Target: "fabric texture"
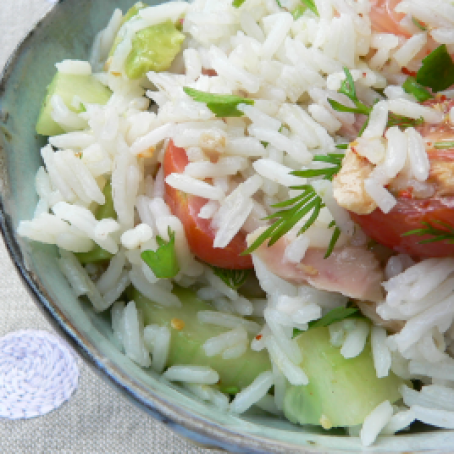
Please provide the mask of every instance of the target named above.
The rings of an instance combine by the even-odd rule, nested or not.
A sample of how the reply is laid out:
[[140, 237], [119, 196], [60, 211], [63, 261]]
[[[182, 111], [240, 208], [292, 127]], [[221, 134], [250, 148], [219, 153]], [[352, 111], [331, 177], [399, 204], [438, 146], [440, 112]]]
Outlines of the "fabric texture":
[[[0, 418], [0, 452], [5, 453], [157, 453], [165, 453], [218, 454], [224, 451], [199, 448], [170, 431], [162, 424], [156, 421], [129, 401], [99, 376], [79, 358], [78, 362], [80, 373], [78, 388], [71, 398], [58, 409], [45, 415], [27, 420], [18, 420], [12, 421]], [[55, 333], [50, 325], [29, 295], [13, 266], [2, 240], [0, 238], [0, 337], [17, 330], [28, 329], [39, 329]], [[11, 53], [30, 27], [51, 7], [52, 0], [1, 0], [0, 17], [0, 72]]]

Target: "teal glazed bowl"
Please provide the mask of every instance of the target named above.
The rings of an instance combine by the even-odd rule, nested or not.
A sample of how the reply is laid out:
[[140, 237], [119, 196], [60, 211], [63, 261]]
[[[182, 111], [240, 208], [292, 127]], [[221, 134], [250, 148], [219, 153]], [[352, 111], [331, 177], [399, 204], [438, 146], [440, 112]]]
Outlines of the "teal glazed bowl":
[[[127, 10], [135, 0], [63, 0], [52, 8], [23, 41], [9, 61], [1, 77], [0, 88], [0, 224], [5, 241], [15, 265], [25, 284], [36, 302], [56, 327], [76, 349], [99, 373], [150, 415], [166, 424], [176, 432], [204, 446], [222, 448], [231, 452], [252, 453], [294, 453], [359, 452], [363, 451], [358, 439], [335, 433], [328, 433], [316, 428], [295, 426], [284, 420], [253, 413], [240, 417], [224, 413], [193, 398], [183, 390], [134, 364], [118, 350], [111, 331], [109, 316], [95, 313], [88, 304], [76, 298], [56, 264], [56, 248], [36, 243], [22, 241], [15, 233], [19, 220], [31, 218], [37, 201], [34, 186], [34, 176], [41, 163], [39, 151], [45, 140], [35, 134], [34, 126], [45, 91], [55, 71], [54, 63], [66, 58], [86, 60], [95, 34], [106, 25], [115, 6]], [[424, 433], [412, 433], [380, 438], [368, 452], [454, 452], [454, 432], [438, 430]]]

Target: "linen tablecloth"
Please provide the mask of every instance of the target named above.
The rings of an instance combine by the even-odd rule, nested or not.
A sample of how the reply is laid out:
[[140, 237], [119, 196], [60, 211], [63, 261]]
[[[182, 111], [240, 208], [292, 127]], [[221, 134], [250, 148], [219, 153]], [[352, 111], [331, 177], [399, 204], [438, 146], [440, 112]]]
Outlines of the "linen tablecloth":
[[[173, 433], [127, 400], [111, 386], [97, 375], [88, 365], [79, 360], [80, 374], [78, 389], [69, 401], [56, 410], [44, 416], [27, 420], [11, 421], [0, 419], [0, 453], [137, 453], [146, 452], [158, 454], [163, 453], [221, 453], [221, 451], [198, 448]], [[2, 240], [0, 238], [0, 336], [21, 329], [40, 329], [54, 331], [35, 304], [24, 287], [13, 266]], [[0, 71], [11, 53], [30, 27], [39, 19], [52, 4], [51, 0], [0, 0]]]

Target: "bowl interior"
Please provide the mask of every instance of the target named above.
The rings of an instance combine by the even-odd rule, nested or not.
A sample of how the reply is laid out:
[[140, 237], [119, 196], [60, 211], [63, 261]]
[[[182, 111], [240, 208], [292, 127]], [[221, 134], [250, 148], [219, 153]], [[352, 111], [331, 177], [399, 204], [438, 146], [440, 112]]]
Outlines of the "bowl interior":
[[[101, 373], [147, 411], [168, 424], [181, 434], [206, 445], [213, 445], [237, 452], [319, 452], [334, 451], [353, 452], [362, 450], [358, 440], [336, 433], [328, 434], [316, 428], [302, 428], [276, 418], [252, 412], [241, 418], [226, 414], [191, 397], [183, 390], [152, 373], [141, 369], [119, 352], [111, 331], [109, 314], [96, 314], [87, 303], [77, 299], [58, 268], [56, 261], [56, 249], [50, 246], [25, 242], [14, 234], [18, 221], [32, 218], [37, 200], [34, 188], [34, 176], [41, 163], [39, 149], [46, 142], [33, 131], [45, 90], [55, 71], [54, 63], [66, 58], [86, 60], [95, 34], [107, 24], [114, 6], [126, 11], [134, 1], [128, 0], [66, 0], [60, 2], [37, 26], [19, 47], [4, 73], [0, 88], [0, 220], [5, 240], [19, 271], [39, 305], [45, 310], [56, 325], [76, 347]], [[381, 438], [374, 447], [374, 452], [396, 452], [427, 449], [448, 450], [454, 446], [454, 434], [449, 431], [436, 431], [430, 433]]]

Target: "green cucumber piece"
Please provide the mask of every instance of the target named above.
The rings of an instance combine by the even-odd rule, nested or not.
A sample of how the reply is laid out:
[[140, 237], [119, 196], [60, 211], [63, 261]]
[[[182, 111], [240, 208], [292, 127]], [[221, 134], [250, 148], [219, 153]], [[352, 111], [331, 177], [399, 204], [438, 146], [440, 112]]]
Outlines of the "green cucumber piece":
[[[130, 295], [143, 315], [145, 325], [154, 324], [161, 326], [168, 326], [171, 330], [171, 346], [167, 366], [182, 364], [204, 365], [209, 366], [218, 372], [220, 376], [219, 386], [223, 389], [241, 389], [248, 386], [261, 372], [272, 369], [268, 355], [265, 351], [258, 352], [248, 349], [244, 355], [236, 359], [224, 359], [219, 355], [207, 357], [202, 346], [206, 340], [229, 330], [230, 329], [202, 323], [197, 319], [197, 312], [201, 310], [214, 310], [209, 303], [198, 298], [192, 290], [176, 287], [173, 292], [182, 301], [182, 307], [178, 308], [172, 307], [164, 307], [153, 302], [134, 289]], [[172, 328], [172, 318], [184, 322], [184, 327], [180, 329]]]
[[52, 110], [50, 99], [54, 94], [58, 94], [62, 99], [66, 106], [72, 111], [78, 113], [84, 110], [83, 105], [77, 109], [72, 104], [74, 96], [78, 96], [83, 103], [106, 104], [111, 95], [111, 90], [102, 84], [95, 78], [91, 75], [76, 75], [57, 72], [47, 88], [47, 93], [39, 114], [36, 126], [36, 132], [41, 135], [50, 136], [61, 134], [65, 132], [52, 118], [51, 114]]
[[382, 378], [377, 378], [373, 362], [370, 342], [367, 342], [363, 352], [355, 358], [345, 359], [340, 353], [340, 349], [332, 346], [330, 342], [329, 329], [325, 327], [311, 329], [299, 335], [296, 340], [303, 354], [303, 359], [301, 366], [309, 378], [309, 384], [305, 386], [290, 386], [286, 392], [284, 402], [284, 414], [293, 423], [317, 425], [321, 425], [325, 428], [354, 426], [363, 423], [366, 416], [383, 401], [387, 400], [392, 403], [401, 398], [398, 387], [405, 382], [390, 372], [389, 376]]

